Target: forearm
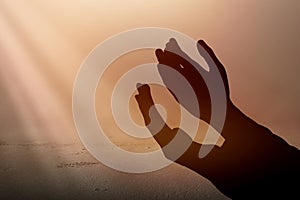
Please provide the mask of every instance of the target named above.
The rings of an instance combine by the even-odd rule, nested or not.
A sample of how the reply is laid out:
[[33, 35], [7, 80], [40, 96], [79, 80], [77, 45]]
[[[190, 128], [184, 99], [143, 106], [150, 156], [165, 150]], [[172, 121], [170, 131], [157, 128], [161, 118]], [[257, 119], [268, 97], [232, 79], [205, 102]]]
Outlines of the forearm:
[[244, 191], [259, 190], [266, 195], [270, 195], [270, 191], [279, 189], [275, 194], [283, 194], [288, 191], [293, 190], [298, 187], [293, 183], [300, 178], [300, 151], [296, 148], [288, 144], [285, 140], [274, 134], [267, 128], [257, 123], [242, 112], [238, 108], [232, 104], [228, 112], [224, 128], [221, 134], [225, 136], [225, 141], [224, 145], [228, 145], [227, 143], [234, 143], [235, 145], [229, 145], [233, 149], [227, 154], [235, 154], [231, 151], [236, 151], [235, 155], [239, 155], [236, 159], [236, 165], [242, 166], [243, 170], [242, 174], [246, 177], [244, 184], [239, 184], [245, 186]]
[[[252, 141], [257, 144], [265, 142], [275, 142], [280, 143], [287, 146], [287, 142], [283, 140], [283, 139], [276, 135], [270, 130], [249, 117], [230, 101], [229, 102], [227, 108], [227, 112], [225, 121], [224, 126], [221, 133], [227, 142], [232, 141], [236, 142], [237, 140], [241, 140], [241, 142], [247, 141], [247, 143]], [[265, 146], [269, 143], [264, 143]]]

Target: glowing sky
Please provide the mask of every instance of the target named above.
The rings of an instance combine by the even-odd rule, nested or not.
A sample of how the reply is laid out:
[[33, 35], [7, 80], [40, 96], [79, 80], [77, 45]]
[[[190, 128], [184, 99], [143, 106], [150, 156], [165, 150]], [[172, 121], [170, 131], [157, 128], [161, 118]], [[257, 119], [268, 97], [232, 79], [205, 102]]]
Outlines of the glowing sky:
[[[0, 66], [1, 84], [7, 93], [15, 110], [17, 118], [21, 121], [25, 128], [22, 133], [4, 134], [2, 140], [9, 141], [52, 141], [63, 142], [77, 139], [72, 121], [71, 104], [72, 85], [81, 62], [96, 45], [108, 37], [119, 32], [132, 28], [148, 26], [156, 26], [174, 29], [189, 35], [196, 39], [204, 39], [214, 50], [225, 66], [229, 77], [232, 99], [242, 110], [257, 121], [288, 140], [292, 144], [300, 146], [299, 128], [300, 112], [300, 86], [298, 82], [299, 74], [300, 48], [299, 1], [287, 1], [283, 4], [280, 0], [252, 1], [240, 1], [236, 0], [222, 1], [176, 1], [63, 1], [58, 3], [53, 1], [0, 1], [0, 47], [1, 55]], [[14, 119], [5, 118], [5, 113], [0, 113], [5, 122], [12, 125], [2, 129], [3, 133], [14, 126]]]

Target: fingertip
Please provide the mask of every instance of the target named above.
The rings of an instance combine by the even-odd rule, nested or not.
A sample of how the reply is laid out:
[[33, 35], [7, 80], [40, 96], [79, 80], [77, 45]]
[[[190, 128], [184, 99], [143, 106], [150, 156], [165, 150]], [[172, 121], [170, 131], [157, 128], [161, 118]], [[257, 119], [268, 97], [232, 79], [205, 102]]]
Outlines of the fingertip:
[[150, 88], [148, 84], [137, 83], [136, 85], [137, 91], [138, 89], [139, 94], [145, 94], [150, 92]]
[[137, 83], [136, 86], [136, 88], [139, 88], [140, 87], [144, 85], [140, 83]]
[[212, 52], [212, 50], [207, 44], [204, 40], [203, 41], [202, 39], [198, 41], [198, 43], [202, 48], [203, 46], [204, 50], [210, 53]]
[[205, 50], [209, 50], [210, 48], [205, 41], [201, 39], [201, 40], [198, 41], [198, 44], [202, 46]]
[[149, 92], [150, 90], [150, 86], [148, 84], [144, 84], [143, 87], [145, 87]]
[[206, 44], [204, 40], [200, 39], [199, 41], [198, 39], [198, 44], [202, 45]]
[[163, 54], [163, 50], [161, 49], [156, 49], [155, 53], [157, 58], [161, 57]]
[[177, 43], [177, 42], [175, 38], [170, 38], [169, 41], [171, 43]]

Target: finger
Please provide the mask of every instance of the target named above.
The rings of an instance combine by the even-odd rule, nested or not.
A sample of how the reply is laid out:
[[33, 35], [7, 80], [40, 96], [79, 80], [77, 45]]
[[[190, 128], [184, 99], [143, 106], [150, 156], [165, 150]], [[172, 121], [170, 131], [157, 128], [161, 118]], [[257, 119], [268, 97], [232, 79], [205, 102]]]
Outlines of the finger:
[[135, 98], [139, 106], [139, 107], [144, 119], [145, 125], [149, 125], [151, 121], [149, 114], [150, 107], [153, 105], [154, 105], [154, 103], [150, 93], [150, 88], [149, 86], [145, 84], [145, 85], [138, 83], [137, 85], [138, 93], [139, 94], [135, 95]]
[[158, 59], [159, 63], [170, 67], [174, 69], [180, 73], [187, 76], [191, 76], [193, 74], [199, 74], [204, 75], [208, 72], [203, 68], [196, 62], [187, 56], [182, 56], [178, 54], [167, 50], [163, 51], [161, 49], [157, 49], [159, 50], [156, 50], [156, 55]]
[[[177, 71], [187, 79], [190, 83], [194, 83], [198, 82], [200, 84], [205, 84], [205, 82], [202, 76], [204, 76], [208, 73], [202, 68], [205, 72], [199, 72], [190, 62], [183, 58], [177, 55], [172, 53], [172, 52], [165, 51], [164, 50], [163, 55], [158, 55], [165, 58], [161, 58], [161, 59], [164, 64], [158, 64], [158, 70], [164, 82], [168, 85], [168, 82], [173, 81], [171, 82], [177, 81], [171, 76], [173, 75], [167, 72], [166, 71], [164, 65], [166, 65], [176, 70]], [[169, 60], [167, 61], [164, 60]]]
[[163, 50], [161, 49], [156, 49], [155, 52], [155, 54], [159, 62], [161, 61], [159, 61], [163, 55]]
[[[174, 69], [180, 73], [182, 73], [182, 68], [181, 68], [179, 63], [175, 61], [175, 63], [174, 64], [174, 60], [176, 60], [175, 56], [168, 54], [168, 53], [166, 50], [165, 52], [161, 49], [157, 49], [155, 52], [157, 58], [159, 62], [157, 65], [157, 67], [158, 71], [164, 82], [167, 86], [168, 81], [171, 81], [169, 80], [173, 78], [171, 77], [170, 77], [169, 73], [166, 73], [164, 69], [166, 65]], [[168, 88], [168, 89], [177, 102], [178, 102], [178, 98], [176, 96], [173, 91]]]
[[176, 79], [175, 80], [174, 75], [173, 73], [169, 73], [168, 69], [166, 72], [166, 66], [162, 64], [157, 64], [157, 68], [160, 75], [163, 81], [163, 82], [168, 90], [178, 103], [179, 101], [177, 97], [174, 93], [169, 87], [170, 87], [170, 83], [173, 83]]
[[136, 86], [139, 93], [140, 94], [144, 95], [151, 96], [150, 89], [149, 85], [147, 84], [145, 84], [137, 83]]
[[157, 49], [155, 52], [158, 62], [161, 64], [167, 65], [171, 67], [180, 67], [180, 63], [178, 62], [179, 60], [178, 55], [166, 50], [164, 51], [160, 49]]
[[156, 108], [153, 100], [151, 95], [150, 88], [146, 83], [145, 85], [140, 86], [138, 89], [139, 94], [135, 96], [136, 99], [145, 121], [145, 123], [150, 130], [151, 131], [158, 130], [154, 128], [157, 128], [159, 124], [161, 128], [162, 127], [163, 127], [165, 123], [164, 119], [163, 119], [159, 113]]
[[199, 40], [197, 44], [198, 52], [199, 50], [200, 55], [204, 57], [210, 68], [215, 69], [219, 72], [223, 80], [224, 86], [225, 86], [226, 94], [229, 95], [229, 87], [227, 75], [226, 71], [224, 67], [217, 57], [213, 51], [203, 40]]
[[[150, 92], [150, 87], [147, 85], [143, 85], [137, 84], [137, 86], [139, 94], [135, 96], [136, 99], [138, 103], [140, 109], [144, 118], [145, 124], [146, 124], [148, 129], [151, 133], [158, 144], [162, 147], [166, 145], [173, 139], [176, 134], [176, 132], [171, 129], [166, 123], [154, 106], [153, 107], [154, 103]], [[158, 131], [157, 127], [161, 127]], [[151, 114], [149, 114], [150, 110], [151, 107]]]
[[165, 46], [165, 50], [172, 52], [176, 54], [178, 54], [182, 56], [185, 54], [184, 50], [183, 52], [179, 45], [177, 41], [175, 40], [177, 39], [171, 38], [170, 38], [168, 42], [167, 42]]
[[177, 41], [173, 38], [172, 37], [166, 45], [165, 51], [171, 52], [177, 55], [178, 56], [177, 58], [180, 63], [183, 67], [183, 68], [187, 67], [190, 69], [194, 69], [194, 68], [198, 70], [201, 74], [206, 72], [206, 71], [202, 66], [187, 55], [180, 47]]
[[[182, 57], [172, 52], [165, 50], [164, 52], [158, 49], [156, 54], [159, 62], [159, 64], [165, 65], [172, 68], [180, 73], [184, 73], [191, 70], [195, 71], [195, 68], [186, 60]], [[160, 65], [157, 66], [160, 67]]]
[[204, 57], [204, 58], [210, 67], [214, 67], [218, 69], [218, 70], [221, 74], [224, 79], [226, 76], [226, 72], [224, 67], [217, 57], [213, 51], [204, 41], [205, 40], [199, 40], [197, 44], [197, 48], [201, 56]]
[[[186, 61], [190, 64], [188, 65], [193, 65], [195, 61], [192, 60], [180, 47], [178, 43], [174, 38], [170, 38], [169, 42], [167, 42], [164, 53], [165, 52], [168, 52], [175, 57], [177, 58], [174, 58], [178, 61]], [[183, 64], [182, 62], [181, 64]]]

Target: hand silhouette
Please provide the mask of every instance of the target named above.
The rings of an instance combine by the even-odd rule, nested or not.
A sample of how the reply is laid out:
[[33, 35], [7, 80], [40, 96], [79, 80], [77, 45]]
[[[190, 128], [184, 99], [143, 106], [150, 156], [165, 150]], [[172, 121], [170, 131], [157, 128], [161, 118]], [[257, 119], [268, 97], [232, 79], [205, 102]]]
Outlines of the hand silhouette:
[[[230, 198], [244, 199], [281, 197], [284, 198], [293, 197], [298, 194], [297, 188], [300, 175], [300, 151], [296, 148], [292, 146], [266, 128], [258, 124], [244, 114], [234, 105], [230, 99], [228, 82], [226, 72], [223, 66], [211, 49], [204, 41], [200, 40], [198, 46], [199, 53], [204, 57], [209, 66], [215, 64], [221, 75], [224, 83], [227, 97], [227, 113], [224, 127], [221, 133], [225, 140], [222, 147], [214, 146], [209, 154], [205, 157], [200, 159], [198, 155], [200, 148], [211, 147], [211, 145], [202, 145], [194, 141], [183, 131], [179, 129], [171, 129], [163, 120], [155, 108], [151, 109], [154, 104], [149, 85], [137, 85], [139, 94], [135, 96], [144, 119], [145, 123], [157, 142], [163, 149], [163, 152], [167, 158], [194, 171], [210, 180], [218, 189]], [[196, 93], [199, 103], [201, 112], [201, 116], [196, 116], [210, 123], [210, 109], [211, 103], [207, 87], [202, 77], [196, 73], [194, 66], [198, 65], [182, 51], [175, 40], [171, 39], [164, 51], [158, 49], [156, 53], [159, 63], [158, 68], [164, 82], [167, 87], [171, 80], [159, 69], [161, 64], [167, 65], [178, 71], [189, 81]], [[188, 142], [192, 143], [180, 157], [176, 158], [176, 150], [183, 148], [180, 146]], [[170, 143], [170, 142], [178, 134], [181, 142], [175, 142], [171, 148], [164, 149], [163, 147]], [[162, 129], [155, 135], [155, 124], [163, 124]], [[189, 109], [189, 105], [182, 105], [190, 112], [194, 114], [192, 109]]]
[[[184, 106], [190, 113], [199, 118], [209, 123], [211, 116], [211, 101], [209, 91], [204, 78], [201, 75], [205, 76], [206, 79], [213, 78], [214, 74], [210, 71], [209, 72], [204, 69], [197, 63], [189, 57], [186, 53], [182, 51], [175, 39], [171, 38], [169, 42], [167, 43], [164, 51], [160, 49], [156, 49], [156, 55], [159, 62], [158, 66], [158, 70], [161, 76], [164, 83], [169, 89], [174, 81], [174, 79], [166, 73], [167, 73], [162, 66], [163, 65], [169, 66], [183, 75], [185, 78], [191, 85], [196, 94], [201, 112], [201, 116], [198, 116], [197, 109], [193, 108], [188, 101], [183, 102], [182, 106]], [[205, 42], [200, 40], [197, 45], [198, 50], [201, 56], [205, 58], [206, 62], [211, 66], [214, 65], [220, 73], [226, 92], [226, 98], [229, 102], [229, 89], [227, 77], [226, 72], [222, 64], [218, 60], [209, 46], [207, 46]], [[176, 99], [177, 100], [176, 96], [170, 91]], [[201, 71], [201, 74], [198, 72]]]

